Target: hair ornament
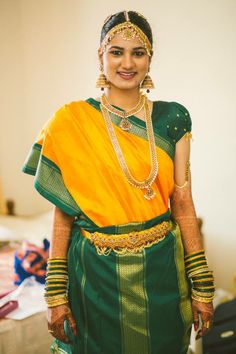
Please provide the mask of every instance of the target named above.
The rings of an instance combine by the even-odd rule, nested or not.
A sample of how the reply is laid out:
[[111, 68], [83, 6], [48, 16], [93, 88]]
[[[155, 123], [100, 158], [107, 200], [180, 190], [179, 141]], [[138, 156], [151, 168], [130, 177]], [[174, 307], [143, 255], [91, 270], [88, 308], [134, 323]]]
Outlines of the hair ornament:
[[[126, 20], [126, 21], [115, 26], [109, 31], [108, 32], [101, 43], [101, 48], [103, 52], [105, 51], [106, 47], [116, 34], [121, 33], [123, 39], [127, 40], [131, 40], [137, 37], [145, 48], [147, 52], [147, 53], [151, 58], [152, 54], [152, 46], [148, 38], [144, 32], [136, 25], [128, 20], [129, 21]], [[124, 12], [125, 16], [126, 19], [129, 19], [128, 14], [127, 12]]]
[[129, 15], [127, 11], [124, 11], [124, 16], [126, 20], [126, 22], [130, 22]]

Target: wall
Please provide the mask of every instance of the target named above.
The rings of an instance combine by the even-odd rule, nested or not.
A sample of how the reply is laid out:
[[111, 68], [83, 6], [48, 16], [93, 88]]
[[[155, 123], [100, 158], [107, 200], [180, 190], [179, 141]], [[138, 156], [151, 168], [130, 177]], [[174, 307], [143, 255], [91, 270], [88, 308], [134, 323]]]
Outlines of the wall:
[[33, 178], [21, 173], [20, 168], [39, 129], [58, 107], [66, 102], [98, 96], [100, 92], [94, 88], [99, 73], [96, 54], [101, 26], [106, 16], [117, 11], [134, 9], [144, 14], [149, 20], [153, 28], [155, 39], [155, 56], [152, 64], [151, 73], [157, 88], [150, 94], [150, 98], [157, 100], [177, 101], [185, 105], [191, 113], [193, 124], [193, 137], [191, 162], [193, 179], [193, 194], [198, 215], [203, 217], [206, 246], [210, 263], [215, 271], [217, 285], [233, 290], [232, 278], [236, 268], [234, 260], [236, 245], [233, 222], [234, 218], [234, 201], [236, 197], [234, 180], [236, 143], [235, 134], [235, 87], [236, 83], [235, 60], [236, 46], [235, 42], [236, 26], [235, 18], [236, 6], [235, 0], [201, 0], [195, 1], [183, 0], [175, 1], [165, 0], [147, 1], [127, 0], [98, 2], [94, 0], [87, 1], [63, 0], [2, 0], [0, 4], [1, 42], [3, 46], [3, 54], [1, 58], [1, 79], [0, 88], [2, 93], [1, 102], [0, 163], [5, 198], [15, 198], [18, 214], [27, 215], [42, 212], [51, 208], [50, 204], [44, 200], [33, 190]]

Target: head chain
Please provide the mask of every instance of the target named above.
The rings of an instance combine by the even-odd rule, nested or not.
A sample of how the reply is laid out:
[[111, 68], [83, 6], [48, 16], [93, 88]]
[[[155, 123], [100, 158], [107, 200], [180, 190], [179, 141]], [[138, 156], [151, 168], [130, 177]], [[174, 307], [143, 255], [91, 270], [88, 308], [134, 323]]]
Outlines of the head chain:
[[[130, 21], [129, 16], [127, 11], [124, 11], [124, 15], [126, 19], [126, 21], [113, 27], [106, 35], [103, 40], [101, 44], [102, 51], [104, 52], [109, 42], [113, 39], [116, 34], [121, 33], [122, 33], [122, 38], [126, 40], [130, 40], [136, 38], [134, 37], [138, 37], [140, 41], [144, 46], [146, 50], [148, 55], [151, 56], [152, 54], [152, 46], [148, 38], [144, 32], [136, 25], [131, 22]], [[105, 25], [113, 15], [110, 15], [105, 19], [104, 24]], [[137, 12], [138, 15], [146, 20], [145, 17], [138, 13]]]

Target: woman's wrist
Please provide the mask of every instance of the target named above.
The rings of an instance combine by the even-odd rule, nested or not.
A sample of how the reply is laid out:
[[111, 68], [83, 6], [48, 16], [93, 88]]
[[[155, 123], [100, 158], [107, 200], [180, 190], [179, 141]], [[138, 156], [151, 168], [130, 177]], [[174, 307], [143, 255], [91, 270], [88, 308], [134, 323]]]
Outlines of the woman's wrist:
[[185, 256], [185, 264], [187, 276], [191, 280], [192, 284], [192, 292], [191, 296], [193, 300], [206, 303], [212, 302], [214, 295], [215, 290], [213, 272], [209, 268], [207, 262], [204, 249], [193, 252]]
[[57, 306], [68, 303], [67, 292], [68, 279], [68, 275], [67, 258], [58, 256], [54, 257], [48, 258], [47, 265], [46, 280], [44, 297], [47, 304], [49, 308]]

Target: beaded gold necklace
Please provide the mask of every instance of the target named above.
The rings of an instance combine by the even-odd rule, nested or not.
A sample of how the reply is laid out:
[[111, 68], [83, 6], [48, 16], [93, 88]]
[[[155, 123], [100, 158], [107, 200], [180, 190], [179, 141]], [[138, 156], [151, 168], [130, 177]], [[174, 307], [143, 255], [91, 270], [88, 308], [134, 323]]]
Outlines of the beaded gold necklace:
[[151, 186], [157, 176], [158, 172], [158, 163], [155, 143], [155, 139], [153, 129], [151, 116], [146, 96], [144, 96], [144, 105], [146, 125], [149, 144], [149, 148], [151, 160], [151, 170], [149, 176], [143, 181], [138, 181], [131, 173], [127, 165], [119, 143], [117, 138], [115, 132], [110, 116], [109, 111], [104, 104], [104, 97], [102, 96], [100, 105], [101, 109], [105, 122], [108, 133], [119, 163], [122, 170], [128, 182], [134, 187], [145, 190], [144, 196], [148, 201], [154, 198], [156, 194]]
[[122, 118], [122, 119], [119, 125], [121, 129], [125, 131], [129, 131], [131, 129], [132, 125], [128, 119], [131, 116], [136, 114], [142, 110], [144, 106], [145, 101], [145, 97], [144, 95], [140, 95], [139, 101], [135, 107], [128, 111], [122, 111], [118, 109], [117, 109], [110, 104], [105, 94], [101, 97], [101, 102], [102, 104], [109, 112], [114, 114]]

